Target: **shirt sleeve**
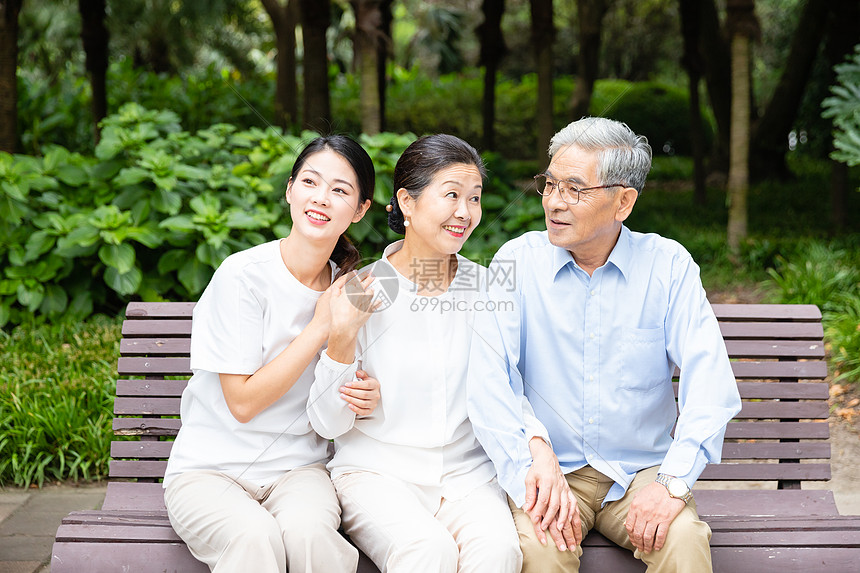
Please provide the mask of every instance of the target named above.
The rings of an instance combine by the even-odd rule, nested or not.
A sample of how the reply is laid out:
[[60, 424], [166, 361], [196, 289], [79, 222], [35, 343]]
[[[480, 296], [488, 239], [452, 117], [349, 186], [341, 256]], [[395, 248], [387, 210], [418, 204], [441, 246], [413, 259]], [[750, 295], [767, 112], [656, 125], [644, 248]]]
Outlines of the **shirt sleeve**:
[[343, 364], [332, 359], [328, 356], [327, 351], [323, 351], [315, 369], [315, 379], [310, 389], [307, 407], [308, 415], [313, 429], [322, 437], [326, 439], [332, 439], [344, 434], [353, 427], [355, 420], [355, 413], [348, 407], [348, 403], [340, 397], [340, 387], [354, 379], [357, 368], [357, 360], [350, 364]]
[[253, 288], [242, 274], [240, 265], [228, 258], [217, 270], [193, 311], [192, 322], [191, 351], [191, 370], [204, 370], [212, 372], [230, 374], [253, 374], [263, 366], [263, 308]]
[[716, 317], [702, 287], [698, 267], [688, 255], [676, 260], [673, 266], [669, 305], [666, 321], [666, 341], [669, 358], [680, 368], [678, 399], [679, 415], [672, 444], [661, 466], [660, 472], [681, 478], [692, 488], [707, 464], [720, 462], [723, 441], [727, 423], [741, 410], [741, 402], [735, 379]]
[[[471, 346], [467, 387], [468, 414], [477, 437], [495, 466], [499, 482], [519, 507], [525, 503], [525, 478], [533, 460], [527, 443], [532, 435], [544, 437], [550, 443], [546, 430], [538, 420], [523, 393], [523, 381], [518, 369], [520, 332], [520, 313], [517, 294], [491, 284], [484, 295], [485, 301], [493, 304], [482, 307], [496, 309], [476, 312], [474, 333]], [[493, 266], [499, 263], [495, 260], [491, 263], [489, 276], [494, 277]]]

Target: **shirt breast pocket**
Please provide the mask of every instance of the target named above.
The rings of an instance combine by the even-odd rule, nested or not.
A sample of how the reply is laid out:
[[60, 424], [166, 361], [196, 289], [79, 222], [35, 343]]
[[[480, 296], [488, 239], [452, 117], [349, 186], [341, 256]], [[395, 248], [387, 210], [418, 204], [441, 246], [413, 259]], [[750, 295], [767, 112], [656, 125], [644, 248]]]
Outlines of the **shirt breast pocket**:
[[649, 391], [665, 382], [668, 376], [668, 361], [667, 357], [664, 328], [627, 328], [623, 330], [621, 340], [622, 360], [623, 366], [621, 374], [621, 388], [637, 391]]

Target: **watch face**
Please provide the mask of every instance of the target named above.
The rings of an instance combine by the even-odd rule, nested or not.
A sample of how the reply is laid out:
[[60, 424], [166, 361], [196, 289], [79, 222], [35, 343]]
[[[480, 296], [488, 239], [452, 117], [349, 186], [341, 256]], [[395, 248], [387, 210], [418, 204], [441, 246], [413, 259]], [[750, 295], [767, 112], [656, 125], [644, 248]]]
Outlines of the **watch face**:
[[672, 496], [677, 497], [682, 497], [686, 495], [688, 491], [688, 487], [686, 485], [682, 480], [676, 478], [671, 480], [670, 481], [668, 487], [669, 492]]

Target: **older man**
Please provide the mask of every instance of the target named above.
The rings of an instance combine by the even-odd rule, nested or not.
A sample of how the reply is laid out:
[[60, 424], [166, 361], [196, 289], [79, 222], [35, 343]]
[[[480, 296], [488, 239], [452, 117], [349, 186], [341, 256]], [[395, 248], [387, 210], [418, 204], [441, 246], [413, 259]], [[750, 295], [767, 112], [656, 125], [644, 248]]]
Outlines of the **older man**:
[[[469, 414], [476, 433], [496, 467], [500, 483], [508, 493], [524, 556], [524, 571], [577, 571], [582, 550], [578, 541], [593, 528], [646, 562], [649, 572], [710, 572], [709, 526], [699, 519], [691, 489], [707, 463], [719, 463], [726, 424], [740, 409], [740, 399], [719, 328], [701, 283], [697, 266], [682, 245], [657, 235], [633, 232], [624, 226], [644, 185], [651, 162], [651, 147], [624, 124], [601, 118], [584, 118], [565, 127], [551, 139], [549, 168], [535, 178], [545, 213], [547, 232], [530, 232], [502, 246], [490, 267], [489, 311], [477, 313], [470, 363]], [[548, 435], [549, 444], [533, 428], [534, 421], [522, 419], [526, 399]], [[681, 370], [676, 411], [672, 377], [676, 364]]]

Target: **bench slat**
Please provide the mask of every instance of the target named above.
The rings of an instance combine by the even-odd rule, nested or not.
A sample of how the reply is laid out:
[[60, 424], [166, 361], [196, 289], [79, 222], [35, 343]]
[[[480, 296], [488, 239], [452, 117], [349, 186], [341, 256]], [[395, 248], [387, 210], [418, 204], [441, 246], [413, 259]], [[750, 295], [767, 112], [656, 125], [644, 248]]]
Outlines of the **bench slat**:
[[193, 309], [196, 303], [192, 302], [130, 302], [127, 307], [126, 314], [127, 318], [135, 319], [140, 317], [163, 318], [191, 318]]
[[120, 354], [123, 356], [157, 355], [170, 356], [179, 355], [188, 356], [190, 352], [190, 338], [180, 338], [155, 337], [151, 338], [123, 338], [120, 342]]
[[806, 464], [792, 463], [751, 463], [747, 464], [735, 463], [723, 463], [716, 465], [707, 465], [700, 478], [706, 480], [733, 481], [761, 481], [784, 480], [805, 480], [818, 481], [829, 480], [831, 476], [830, 465], [825, 463], [810, 463]]
[[750, 402], [742, 402], [742, 411], [736, 415], [737, 419], [822, 419], [827, 419], [829, 415], [829, 407], [827, 403], [822, 401], [808, 402], [788, 402], [770, 401]]
[[822, 382], [790, 383], [772, 382], [738, 382], [738, 389], [742, 399], [786, 399], [809, 400], [821, 400], [825, 401], [829, 399], [829, 384]]
[[729, 422], [725, 436], [731, 439], [829, 439], [829, 425], [826, 421], [816, 422], [768, 422], [759, 421], [755, 422]]
[[182, 320], [165, 319], [161, 320], [140, 319], [132, 320], [127, 319], [123, 322], [122, 329], [122, 336], [127, 337], [188, 337], [191, 333], [191, 320], [186, 319]]
[[722, 453], [722, 460], [737, 459], [829, 459], [831, 455], [831, 448], [829, 442], [803, 442], [791, 443], [757, 442], [755, 443], [724, 443]]
[[822, 361], [810, 361], [800, 362], [784, 361], [740, 362], [734, 361], [731, 365], [736, 378], [749, 379], [789, 378], [794, 379], [824, 379], [827, 375], [827, 364]]
[[165, 473], [167, 465], [167, 461], [154, 460], [140, 461], [112, 460], [109, 461], [109, 475], [113, 478], [162, 478]]
[[820, 321], [822, 316], [820, 310], [816, 305], [804, 304], [721, 304], [712, 304], [712, 309], [719, 320], [760, 320], [764, 319], [769, 321], [776, 320], [805, 321]]
[[188, 380], [155, 380], [151, 379], [143, 380], [118, 380], [116, 388], [117, 396], [142, 396], [165, 397], [180, 397], [188, 383]]
[[[167, 458], [173, 446], [173, 441], [112, 441], [110, 450], [112, 458], [135, 458], [139, 459], [158, 458]], [[798, 444], [790, 444], [795, 446]]]
[[191, 375], [190, 357], [120, 357], [118, 361], [118, 371], [120, 375]]
[[780, 339], [811, 340], [820, 342], [823, 336], [823, 328], [821, 323], [811, 322], [807, 323], [799, 322], [776, 323], [772, 322], [720, 322], [719, 326], [724, 339]]
[[775, 340], [726, 340], [725, 344], [729, 355], [734, 358], [772, 358], [787, 357], [811, 359], [818, 358], [825, 358], [824, 345], [819, 341]]
[[181, 423], [179, 419], [175, 418], [114, 418], [113, 423], [114, 434], [124, 436], [174, 436], [178, 433]]
[[157, 415], [178, 416], [180, 413], [180, 398], [174, 398], [132, 397], [116, 397], [114, 407], [114, 414], [119, 415]]

